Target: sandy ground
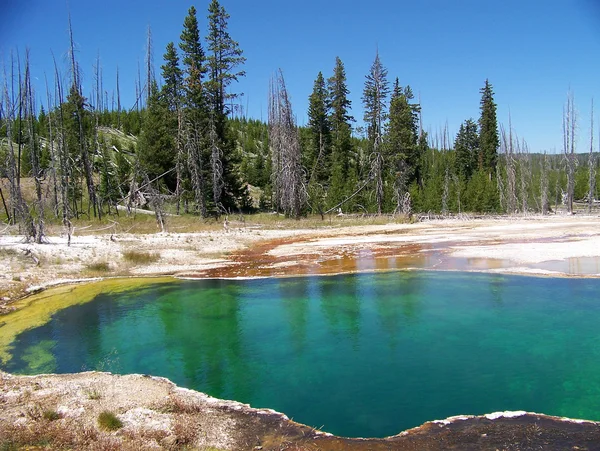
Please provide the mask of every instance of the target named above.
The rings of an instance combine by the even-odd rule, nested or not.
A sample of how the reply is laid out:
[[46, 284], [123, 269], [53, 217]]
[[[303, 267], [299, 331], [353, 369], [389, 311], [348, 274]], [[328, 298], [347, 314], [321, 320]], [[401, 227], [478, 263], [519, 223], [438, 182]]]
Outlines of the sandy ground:
[[[0, 260], [3, 270], [0, 275], [0, 304], [7, 305], [13, 300], [46, 286], [100, 277], [155, 275], [172, 275], [186, 277], [240, 277], [321, 274], [368, 270], [413, 269], [462, 270], [561, 276], [600, 277], [600, 216], [536, 216], [506, 219], [472, 220], [438, 220], [412, 224], [356, 225], [347, 227], [332, 225], [311, 229], [291, 229], [283, 230], [243, 227], [195, 233], [164, 233], [140, 235], [73, 235], [70, 247], [65, 236], [49, 236], [45, 245], [25, 243], [22, 236], [0, 234]], [[127, 257], [130, 251], [153, 256], [149, 262], [138, 262]]]

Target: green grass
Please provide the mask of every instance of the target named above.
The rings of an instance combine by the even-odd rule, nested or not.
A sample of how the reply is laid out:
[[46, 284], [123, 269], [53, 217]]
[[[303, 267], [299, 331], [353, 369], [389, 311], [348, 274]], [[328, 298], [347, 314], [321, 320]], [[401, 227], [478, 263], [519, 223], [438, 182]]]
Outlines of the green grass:
[[101, 429], [109, 431], [114, 431], [119, 429], [123, 427], [122, 421], [117, 418], [112, 412], [108, 411], [104, 411], [99, 414], [98, 419], [98, 424]]
[[60, 419], [61, 417], [60, 413], [54, 410], [44, 410], [43, 414], [43, 418], [49, 421], [54, 421]]
[[159, 260], [160, 256], [158, 253], [132, 250], [123, 252], [123, 257], [125, 261], [136, 264], [147, 264], [155, 262]]

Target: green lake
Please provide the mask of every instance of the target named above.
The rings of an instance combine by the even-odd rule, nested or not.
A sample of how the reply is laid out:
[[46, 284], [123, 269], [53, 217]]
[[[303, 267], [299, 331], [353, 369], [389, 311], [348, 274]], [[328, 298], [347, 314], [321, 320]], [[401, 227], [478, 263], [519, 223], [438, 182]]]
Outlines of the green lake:
[[49, 321], [18, 334], [7, 350], [0, 368], [13, 374], [64, 373], [95, 369], [123, 373], [142, 373], [167, 377], [177, 384], [223, 398], [279, 410], [295, 420], [341, 436], [388, 436], [430, 420], [461, 414], [478, 414], [508, 410], [526, 410], [554, 415], [600, 420], [600, 279], [544, 278], [452, 272], [394, 272], [334, 276], [241, 280], [201, 280], [152, 283], [118, 293], [98, 294], [91, 301], [55, 312]]

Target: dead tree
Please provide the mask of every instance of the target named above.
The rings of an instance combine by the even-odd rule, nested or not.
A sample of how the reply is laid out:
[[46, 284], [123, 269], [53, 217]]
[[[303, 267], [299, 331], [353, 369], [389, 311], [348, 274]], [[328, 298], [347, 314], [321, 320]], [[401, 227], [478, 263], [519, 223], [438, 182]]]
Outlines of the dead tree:
[[514, 214], [516, 210], [517, 206], [516, 179], [516, 172], [514, 154], [515, 149], [511, 121], [509, 116], [509, 131], [508, 136], [504, 128], [501, 129], [502, 143], [501, 143], [505, 154], [507, 178], [506, 209], [508, 214]]
[[449, 210], [448, 205], [449, 191], [450, 177], [449, 173], [449, 169], [446, 165], [444, 179], [443, 193], [442, 196], [442, 213], [445, 217], [448, 214]]
[[144, 174], [143, 177], [144, 182], [144, 186], [147, 191], [148, 203], [150, 207], [155, 213], [155, 217], [157, 222], [157, 226], [161, 228], [161, 232], [166, 232], [166, 222], [164, 208], [164, 201], [163, 197], [160, 193], [159, 189], [155, 187], [153, 182], [149, 180], [147, 174]]
[[222, 192], [225, 185], [223, 177], [223, 173], [222, 152], [219, 143], [216, 127], [215, 113], [214, 111], [210, 113], [209, 122], [209, 135], [211, 156], [210, 160], [212, 177], [213, 200], [216, 210], [216, 216], [219, 217], [221, 212], [227, 213], [224, 209], [221, 203]]
[[90, 160], [86, 143], [86, 139], [84, 125], [84, 98], [81, 93], [81, 87], [79, 77], [79, 68], [75, 59], [74, 43], [70, 15], [69, 17], [70, 54], [72, 77], [72, 85], [69, 100], [74, 103], [76, 117], [78, 125], [79, 133], [78, 139], [79, 143], [79, 150], [83, 165], [85, 179], [86, 181], [90, 205], [93, 210], [94, 217], [101, 219], [101, 212], [97, 207], [97, 198], [94, 184], [92, 164]]
[[[27, 205], [22, 196], [20, 181], [20, 165], [18, 161], [21, 157], [21, 136], [19, 136], [18, 153], [15, 156], [15, 147], [13, 139], [13, 127], [16, 119], [15, 114], [17, 109], [21, 120], [22, 116], [23, 103], [27, 100], [22, 91], [25, 91], [21, 83], [21, 69], [20, 64], [18, 69], [19, 77], [19, 83], [17, 93], [15, 90], [13, 81], [14, 62], [11, 55], [11, 88], [9, 92], [8, 81], [5, 72], [4, 77], [4, 106], [5, 110], [4, 115], [7, 143], [6, 166], [5, 174], [9, 183], [9, 202], [11, 206], [13, 223], [18, 223], [20, 232], [24, 235], [27, 241], [35, 240], [37, 236], [36, 225]], [[21, 129], [19, 129], [19, 135], [21, 134]], [[20, 119], [18, 123], [23, 123]]]
[[203, 141], [200, 126], [194, 118], [188, 118], [185, 124], [184, 136], [185, 146], [194, 195], [195, 205], [202, 217], [207, 217], [207, 208], [205, 198], [205, 190], [204, 167], [202, 155], [202, 147]]
[[30, 160], [32, 168], [32, 176], [34, 180], [36, 195], [36, 200], [34, 206], [37, 222], [34, 239], [36, 243], [41, 244], [44, 239], [44, 212], [45, 208], [42, 190], [42, 180], [44, 176], [41, 166], [41, 152], [39, 139], [36, 132], [35, 121], [35, 107], [33, 90], [31, 84], [31, 79], [29, 59], [29, 51], [26, 52], [24, 84], [22, 98], [25, 105], [25, 116], [27, 119], [27, 139], [29, 146], [30, 156]]
[[523, 138], [520, 145], [517, 139], [517, 152], [519, 164], [519, 179], [521, 202], [521, 213], [526, 214], [529, 209], [528, 201], [529, 189], [529, 184], [531, 179], [530, 160], [527, 144]]
[[154, 80], [154, 66], [153, 62], [152, 39], [152, 34], [150, 26], [148, 26], [147, 33], [147, 37], [146, 56], [145, 60], [146, 64], [146, 106], [148, 106], [151, 93], [151, 87]]
[[548, 160], [547, 155], [544, 151], [543, 161], [542, 159], [541, 168], [540, 185], [541, 209], [542, 215], [546, 215], [549, 211], [548, 186]]
[[304, 175], [301, 165], [301, 152], [298, 133], [289, 98], [281, 70], [279, 70], [274, 79], [271, 79], [269, 94], [269, 139], [272, 155], [272, 173], [274, 204], [277, 209], [281, 209], [286, 215], [298, 219], [306, 203], [308, 197], [304, 181]]
[[72, 225], [70, 220], [71, 216], [71, 212], [69, 204], [69, 189], [71, 176], [72, 166], [69, 161], [65, 124], [64, 104], [64, 99], [61, 80], [56, 61], [53, 57], [55, 72], [55, 87], [56, 91], [55, 96], [56, 102], [59, 107], [57, 112], [58, 116], [57, 146], [58, 166], [58, 171], [60, 202], [60, 209], [62, 216], [62, 221], [68, 236], [68, 243], [70, 244]]
[[573, 215], [574, 188], [575, 184], [575, 168], [576, 164], [575, 153], [575, 135], [576, 119], [574, 105], [573, 93], [569, 90], [567, 97], [567, 101], [565, 106], [563, 109], [563, 150], [567, 168], [567, 183], [566, 204], [568, 213]]
[[591, 214], [595, 197], [595, 160], [593, 152], [594, 123], [594, 106], [592, 98], [591, 109], [591, 115], [590, 138], [590, 148], [588, 160], [589, 176], [588, 201], [588, 213]]
[[46, 74], [45, 77], [46, 95], [48, 111], [49, 113], [47, 117], [48, 121], [48, 148], [50, 157], [49, 174], [51, 181], [51, 186], [53, 198], [52, 206], [54, 211], [55, 218], [59, 217], [58, 183], [57, 176], [57, 153], [56, 153], [54, 133], [55, 127], [53, 127], [55, 116], [53, 113], [54, 108]]

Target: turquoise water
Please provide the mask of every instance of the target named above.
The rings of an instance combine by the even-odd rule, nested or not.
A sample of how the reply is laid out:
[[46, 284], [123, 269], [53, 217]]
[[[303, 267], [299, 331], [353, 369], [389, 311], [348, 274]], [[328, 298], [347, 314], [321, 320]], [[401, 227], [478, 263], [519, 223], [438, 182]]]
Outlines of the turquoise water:
[[480, 414], [503, 410], [525, 410], [600, 421], [600, 279], [558, 279], [460, 273], [412, 272], [383, 273], [285, 279], [180, 281], [155, 285], [115, 295], [102, 295], [87, 303], [57, 312], [47, 324], [20, 334], [3, 369], [14, 373], [69, 372], [96, 369], [125, 373], [145, 373], [167, 377], [179, 384], [218, 397], [276, 409], [299, 421], [342, 436], [387, 436], [430, 420], [461, 414]]

